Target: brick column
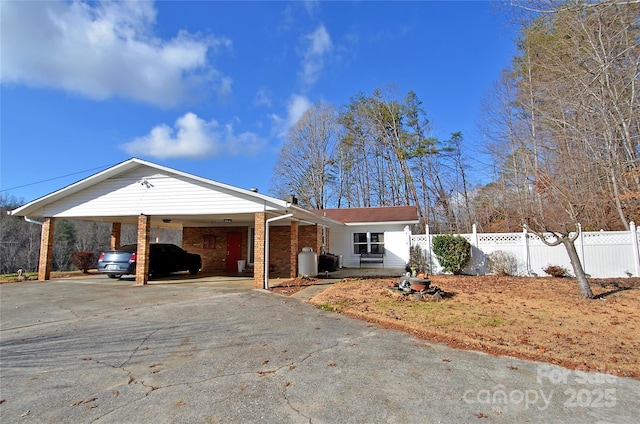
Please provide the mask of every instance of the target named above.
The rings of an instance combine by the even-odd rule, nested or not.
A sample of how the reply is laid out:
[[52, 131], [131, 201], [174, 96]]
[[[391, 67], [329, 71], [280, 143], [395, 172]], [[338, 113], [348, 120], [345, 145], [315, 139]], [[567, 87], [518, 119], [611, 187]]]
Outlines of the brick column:
[[112, 225], [110, 241], [110, 250], [114, 250], [120, 247], [121, 239], [121, 223], [117, 223], [113, 222]]
[[256, 213], [254, 218], [255, 224], [254, 247], [254, 288], [264, 288], [265, 264], [265, 239], [266, 217], [266, 213], [262, 212], [260, 213]]
[[290, 240], [290, 278], [296, 278], [298, 274], [298, 260], [299, 242], [298, 238], [299, 230], [299, 221], [291, 221]]
[[40, 253], [38, 271], [38, 280], [41, 281], [49, 280], [51, 271], [52, 257], [54, 242], [55, 218], [45, 218], [44, 222], [42, 226], [41, 239]]
[[151, 217], [141, 214], [138, 218], [137, 243], [136, 272], [136, 285], [146, 285], [148, 281], [149, 266], [150, 238], [150, 225]]
[[326, 252], [329, 253], [331, 252], [330, 233], [330, 229], [329, 227], [325, 227], [325, 241], [324, 243]]
[[315, 245], [314, 249], [318, 256], [320, 255], [322, 246], [322, 226], [316, 224], [315, 227], [315, 231], [316, 235], [315, 240]]

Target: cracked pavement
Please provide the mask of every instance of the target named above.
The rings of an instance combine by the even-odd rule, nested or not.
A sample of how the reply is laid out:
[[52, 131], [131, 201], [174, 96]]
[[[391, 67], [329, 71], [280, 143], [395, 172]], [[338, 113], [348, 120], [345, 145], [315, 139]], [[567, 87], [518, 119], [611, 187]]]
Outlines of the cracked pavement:
[[157, 423], [356, 423], [563, 422], [635, 423], [640, 405], [640, 381], [598, 374], [585, 374], [539, 363], [458, 350], [420, 340], [405, 334], [314, 308], [300, 300], [252, 289], [252, 280], [214, 277], [181, 281], [158, 281], [145, 287], [136, 287], [132, 281], [116, 281], [101, 277], [8, 284], [0, 285], [0, 418], [3, 423], [25, 422], [122, 423], [152, 422]]

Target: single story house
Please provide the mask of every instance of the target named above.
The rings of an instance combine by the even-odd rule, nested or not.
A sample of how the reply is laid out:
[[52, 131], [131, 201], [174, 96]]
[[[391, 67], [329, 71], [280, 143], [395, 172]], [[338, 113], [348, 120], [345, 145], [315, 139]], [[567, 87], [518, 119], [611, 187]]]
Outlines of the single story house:
[[122, 223], [137, 225], [138, 258], [136, 272], [136, 284], [145, 285], [148, 279], [148, 261], [151, 227], [181, 229], [182, 233], [182, 248], [201, 255], [204, 272], [236, 272], [240, 259], [253, 267], [255, 288], [267, 287], [270, 270], [296, 277], [298, 273], [298, 256], [303, 247], [309, 247], [315, 252], [329, 252], [342, 256], [345, 267], [361, 266], [360, 258], [372, 252], [372, 260], [379, 266], [404, 267], [409, 259], [410, 225], [418, 223], [416, 207], [395, 207], [336, 209], [309, 211], [297, 205], [295, 199], [281, 200], [257, 192], [232, 186], [138, 159], [133, 158], [114, 166], [10, 211], [10, 215], [43, 220], [38, 280], [50, 279], [55, 219], [70, 219], [112, 223], [111, 248], [119, 247]]

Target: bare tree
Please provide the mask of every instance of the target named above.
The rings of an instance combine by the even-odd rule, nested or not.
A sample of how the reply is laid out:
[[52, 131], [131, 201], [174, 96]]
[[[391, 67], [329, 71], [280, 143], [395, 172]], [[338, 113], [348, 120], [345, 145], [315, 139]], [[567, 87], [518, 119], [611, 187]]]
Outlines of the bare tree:
[[18, 199], [12, 196], [11, 197], [3, 193], [0, 197], [0, 273], [14, 273], [20, 268], [26, 271], [33, 271], [37, 270], [40, 242], [41, 226], [27, 222], [20, 218], [7, 215], [7, 211], [14, 209], [24, 203], [23, 199]]
[[272, 187], [275, 192], [283, 197], [289, 194], [295, 194], [302, 205], [315, 209], [323, 209], [327, 207], [330, 185], [334, 178], [334, 149], [337, 142], [337, 128], [334, 108], [330, 105], [318, 103], [313, 105], [300, 119], [287, 135], [287, 139], [281, 151], [273, 173]]
[[521, 203], [521, 217], [524, 223], [546, 243], [565, 245], [583, 297], [593, 297], [573, 242], [579, 231], [578, 223], [604, 228], [613, 225], [612, 214], [618, 215], [618, 226], [628, 228], [628, 217], [638, 212], [638, 181], [624, 177], [638, 175], [638, 144], [640, 108], [638, 101], [637, 76], [640, 69], [638, 41], [640, 37], [639, 6], [606, 1], [595, 4], [571, 4], [567, 7], [555, 5], [555, 12], [536, 16], [523, 28], [519, 46], [520, 53], [504, 81], [509, 105], [502, 109], [504, 126], [499, 128], [500, 137], [493, 140], [505, 140], [510, 149], [500, 156], [503, 175], [512, 175], [511, 181]]

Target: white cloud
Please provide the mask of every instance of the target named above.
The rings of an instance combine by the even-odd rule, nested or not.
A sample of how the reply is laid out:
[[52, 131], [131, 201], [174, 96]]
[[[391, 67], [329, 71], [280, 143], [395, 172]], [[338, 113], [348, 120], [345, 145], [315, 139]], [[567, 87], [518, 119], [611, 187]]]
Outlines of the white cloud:
[[207, 62], [207, 54], [213, 50], [231, 47], [231, 42], [224, 38], [203, 38], [181, 31], [173, 38], [165, 41], [153, 34], [156, 12], [152, 2], [136, 1], [86, 3], [82, 1], [50, 1], [44, 2], [10, 1], [2, 3], [2, 59], [0, 71], [3, 82], [64, 89], [94, 99], [103, 99], [117, 96], [162, 106], [172, 106], [189, 100], [191, 96], [202, 91], [202, 84], [206, 82], [218, 95], [231, 91], [231, 79], [220, 74]]
[[272, 100], [271, 99], [272, 93], [268, 90], [264, 89], [260, 89], [256, 94], [254, 98], [254, 102], [253, 102], [255, 106], [261, 106], [265, 107], [270, 108], [272, 104]]
[[309, 100], [304, 96], [294, 94], [291, 97], [287, 107], [287, 117], [286, 121], [287, 129], [289, 129], [296, 125], [299, 120], [308, 109], [310, 108], [311, 104]]
[[324, 61], [325, 55], [331, 51], [332, 47], [332, 42], [329, 34], [324, 26], [325, 25], [320, 25], [314, 32], [306, 36], [307, 46], [303, 55], [301, 76], [304, 83], [310, 85], [314, 84], [317, 81], [324, 66]]
[[318, 11], [319, 9], [319, 0], [306, 0], [302, 2], [308, 14], [313, 17]]
[[270, 115], [272, 122], [272, 132], [281, 137], [285, 137], [289, 130], [296, 125], [299, 120], [307, 110], [311, 107], [311, 103], [307, 97], [293, 93], [290, 98], [287, 105], [287, 116], [283, 118], [275, 114]]
[[177, 119], [173, 127], [163, 124], [154, 127], [149, 134], [119, 146], [130, 154], [136, 156], [152, 157], [161, 159], [172, 158], [184, 158], [203, 159], [208, 157], [237, 156], [246, 156], [253, 155], [261, 151], [265, 145], [265, 141], [254, 133], [246, 132], [238, 135], [234, 134], [233, 126], [229, 124], [222, 127], [214, 120], [207, 122], [191, 112]]

